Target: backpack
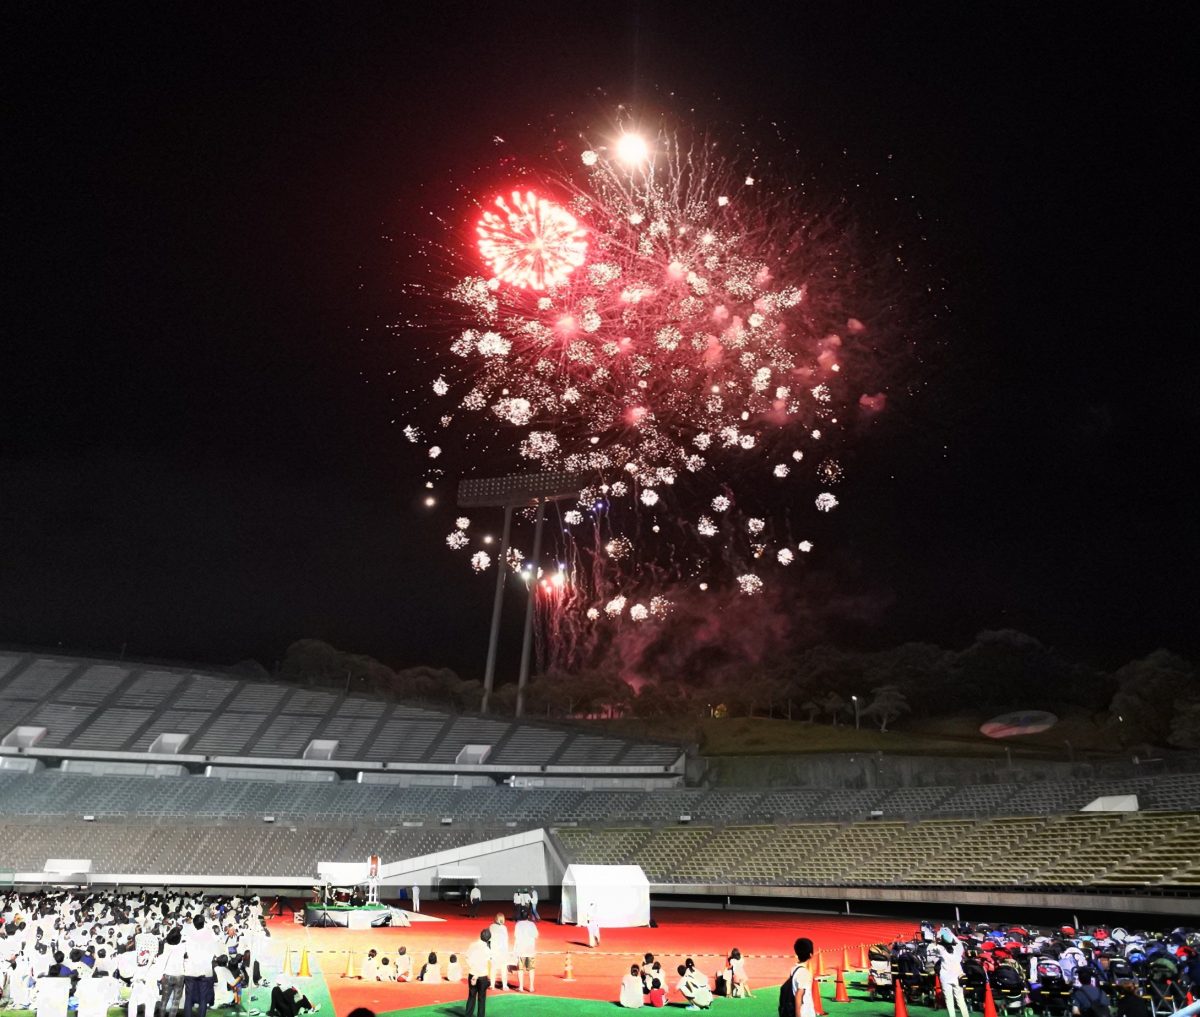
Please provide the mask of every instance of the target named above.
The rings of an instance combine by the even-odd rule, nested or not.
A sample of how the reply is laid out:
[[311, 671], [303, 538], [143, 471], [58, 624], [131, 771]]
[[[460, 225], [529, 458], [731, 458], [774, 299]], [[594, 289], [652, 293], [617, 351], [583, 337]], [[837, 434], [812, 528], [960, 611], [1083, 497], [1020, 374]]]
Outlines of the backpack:
[[778, 1009], [779, 1017], [797, 1017], [794, 984], [793, 980], [801, 965], [795, 965], [788, 977], [780, 986]]

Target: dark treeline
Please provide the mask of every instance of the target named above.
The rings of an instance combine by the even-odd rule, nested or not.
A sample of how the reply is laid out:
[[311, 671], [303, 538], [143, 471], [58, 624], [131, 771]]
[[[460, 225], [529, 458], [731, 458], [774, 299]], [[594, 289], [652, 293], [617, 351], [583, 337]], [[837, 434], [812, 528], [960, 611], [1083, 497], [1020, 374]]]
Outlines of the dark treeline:
[[[884, 731], [909, 720], [967, 714], [984, 715], [1013, 710], [1084, 710], [1109, 724], [1117, 743], [1200, 748], [1200, 675], [1193, 663], [1162, 649], [1108, 673], [1065, 658], [1032, 637], [1010, 629], [983, 632], [961, 651], [918, 642], [871, 652], [816, 646], [779, 659], [750, 664], [738, 672], [724, 667], [708, 675], [669, 675], [633, 686], [613, 670], [553, 671], [533, 677], [528, 690], [527, 714], [551, 719], [586, 718], [694, 719], [716, 715], [769, 717], [836, 725], [853, 721], [855, 695], [861, 716]], [[448, 669], [422, 666], [396, 670], [368, 656], [341, 651], [319, 640], [307, 639], [293, 643], [280, 667], [277, 679], [344, 692], [420, 701], [465, 713], [479, 709], [482, 684]], [[491, 699], [493, 712], [512, 713], [516, 687], [501, 683]]]

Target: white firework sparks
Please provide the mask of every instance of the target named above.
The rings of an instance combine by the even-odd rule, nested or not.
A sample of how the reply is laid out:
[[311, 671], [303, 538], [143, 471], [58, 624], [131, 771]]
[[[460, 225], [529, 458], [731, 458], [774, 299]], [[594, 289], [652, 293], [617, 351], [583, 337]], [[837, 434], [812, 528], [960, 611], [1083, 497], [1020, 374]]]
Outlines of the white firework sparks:
[[742, 594], [749, 596], [753, 596], [759, 594], [763, 588], [763, 581], [757, 576], [753, 574], [744, 574], [737, 577], [737, 582]]
[[471, 566], [475, 572], [480, 572], [485, 571], [490, 567], [492, 560], [490, 555], [484, 551], [478, 551], [472, 555], [471, 562]]
[[839, 505], [838, 499], [832, 493], [826, 492], [819, 493], [814, 501], [817, 509], [822, 512], [830, 512]]

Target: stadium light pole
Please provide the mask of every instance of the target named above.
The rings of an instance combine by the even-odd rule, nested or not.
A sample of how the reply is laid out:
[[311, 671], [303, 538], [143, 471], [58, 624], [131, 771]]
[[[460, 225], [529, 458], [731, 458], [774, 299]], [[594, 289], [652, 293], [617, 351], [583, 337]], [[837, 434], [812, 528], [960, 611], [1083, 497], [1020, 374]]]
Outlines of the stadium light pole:
[[497, 575], [480, 712], [487, 712], [493, 690], [503, 598], [505, 573], [513, 510], [537, 504], [538, 514], [535, 535], [533, 580], [530, 586], [524, 627], [521, 665], [518, 677], [517, 716], [523, 715], [525, 687], [527, 683], [532, 636], [533, 599], [536, 594], [537, 567], [540, 554], [546, 503], [577, 498], [583, 485], [581, 476], [573, 473], [512, 474], [504, 477], [463, 479], [459, 484], [458, 503], [462, 507], [502, 507], [505, 511], [505, 521], [497, 565]]
[[856, 730], [860, 730], [860, 707], [859, 698], [856, 694], [851, 696], [854, 708]]

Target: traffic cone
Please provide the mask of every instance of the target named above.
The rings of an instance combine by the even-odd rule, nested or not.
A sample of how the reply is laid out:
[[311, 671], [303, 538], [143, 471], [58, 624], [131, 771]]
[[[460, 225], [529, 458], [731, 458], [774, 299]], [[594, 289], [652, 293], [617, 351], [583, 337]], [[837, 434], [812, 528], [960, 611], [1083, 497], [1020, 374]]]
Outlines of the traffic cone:
[[850, 1002], [844, 978], [843, 970], [839, 969], [836, 974], [834, 1003], [846, 1003]]
[[814, 977], [819, 978], [825, 977], [826, 973], [824, 963], [824, 951], [817, 951], [817, 965]]
[[292, 966], [292, 951], [289, 945], [285, 950], [284, 958], [282, 968], [282, 974], [287, 977], [291, 977], [293, 974], [291, 964]]
[[893, 979], [893, 988], [895, 1004], [895, 1017], [908, 1017], [907, 1005], [904, 988], [898, 979]]
[[990, 980], [986, 980], [985, 985], [983, 1007], [983, 1017], [997, 1017], [997, 1013], [993, 995], [991, 989]]
[[355, 967], [355, 954], [351, 951], [347, 951], [347, 962], [345, 972], [343, 977], [349, 979], [358, 978], [358, 973]]
[[572, 958], [571, 953], [567, 951], [565, 962], [565, 968], [563, 978], [564, 981], [571, 982], [575, 980], [573, 973]]
[[308, 951], [305, 947], [302, 951], [297, 977], [304, 978], [311, 978], [311, 973], [309, 963], [309, 956]]
[[820, 982], [814, 979], [812, 986], [812, 990], [814, 998], [814, 1012], [817, 1017], [828, 1017], [827, 1013], [824, 1009], [821, 995]]
[[865, 971], [869, 969], [868, 950], [866, 943], [860, 945], [860, 956], [858, 966], [859, 970]]
[[841, 968], [842, 972], [850, 970], [851, 966], [849, 960], [849, 956], [848, 947], [844, 946], [842, 952], [842, 963]]

